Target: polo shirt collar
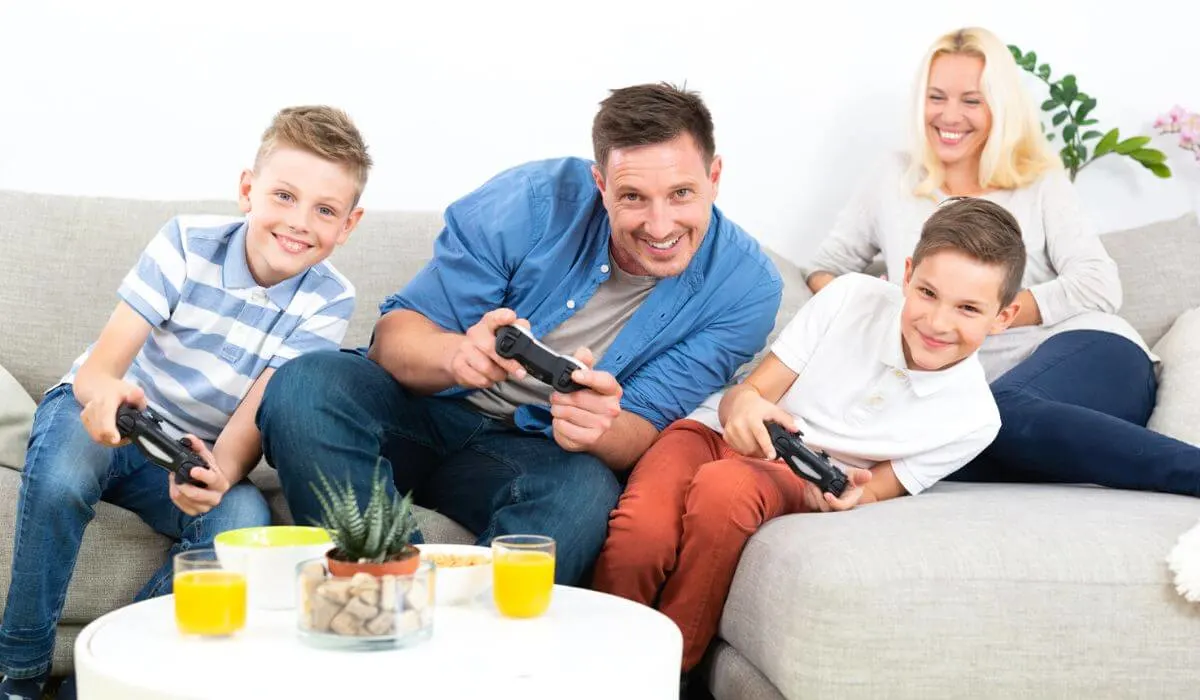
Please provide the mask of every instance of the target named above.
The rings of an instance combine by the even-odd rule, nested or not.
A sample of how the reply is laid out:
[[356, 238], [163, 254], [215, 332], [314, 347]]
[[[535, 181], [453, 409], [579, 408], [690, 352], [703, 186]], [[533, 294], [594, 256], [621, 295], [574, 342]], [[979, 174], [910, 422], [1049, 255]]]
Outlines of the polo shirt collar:
[[888, 331], [880, 347], [879, 360], [888, 367], [905, 374], [914, 393], [919, 397], [925, 397], [934, 394], [955, 381], [972, 359], [971, 355], [949, 368], [935, 371], [912, 370], [908, 368], [903, 349], [903, 342], [901, 332], [901, 318], [903, 307], [902, 296], [892, 309], [892, 315]]
[[[254, 278], [248, 266], [246, 241], [249, 223], [248, 219], [243, 222], [229, 239], [222, 265], [222, 281], [226, 289], [257, 289], [262, 288]], [[280, 309], [286, 309], [296, 294], [307, 270], [304, 271], [269, 288], [265, 288], [266, 296]]]

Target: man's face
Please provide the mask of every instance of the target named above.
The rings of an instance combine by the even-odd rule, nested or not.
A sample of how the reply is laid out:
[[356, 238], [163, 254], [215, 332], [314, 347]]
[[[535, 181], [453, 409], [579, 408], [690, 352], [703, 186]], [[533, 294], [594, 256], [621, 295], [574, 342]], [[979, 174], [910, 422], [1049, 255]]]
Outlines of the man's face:
[[678, 275], [684, 271], [702, 242], [710, 224], [713, 203], [717, 195], [721, 164], [719, 156], [706, 169], [703, 154], [687, 132], [670, 141], [651, 145], [611, 150], [604, 172], [594, 165], [593, 175], [611, 222], [612, 233], [611, 248], [614, 259], [626, 273], [664, 278]]
[[947, 250], [931, 253], [914, 268], [911, 258], [907, 259], [904, 284], [905, 301], [902, 315], [901, 330], [905, 356], [910, 369], [932, 371], [952, 366], [976, 351], [988, 335], [1004, 332], [1015, 318], [1018, 308], [1015, 303], [1001, 308], [1000, 297], [1004, 282], [1004, 270], [999, 266], [985, 264], [956, 251]]

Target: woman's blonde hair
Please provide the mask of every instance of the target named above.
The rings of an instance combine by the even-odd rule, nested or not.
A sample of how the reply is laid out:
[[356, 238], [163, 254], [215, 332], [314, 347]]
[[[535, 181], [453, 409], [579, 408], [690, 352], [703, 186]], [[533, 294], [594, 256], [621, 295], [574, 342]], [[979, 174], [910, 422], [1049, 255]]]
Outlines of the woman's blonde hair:
[[929, 76], [933, 60], [942, 55], [965, 55], [979, 57], [984, 63], [980, 89], [992, 114], [992, 125], [980, 157], [979, 186], [984, 189], [1014, 189], [1030, 184], [1047, 171], [1062, 167], [1061, 161], [1042, 132], [1038, 113], [1022, 83], [1020, 70], [1008, 48], [991, 32], [979, 27], [968, 27], [945, 34], [932, 44], [923, 60], [917, 80], [911, 163], [917, 183], [913, 192], [919, 196], [929, 196], [944, 183], [944, 168], [927, 136], [926, 97], [929, 87]]

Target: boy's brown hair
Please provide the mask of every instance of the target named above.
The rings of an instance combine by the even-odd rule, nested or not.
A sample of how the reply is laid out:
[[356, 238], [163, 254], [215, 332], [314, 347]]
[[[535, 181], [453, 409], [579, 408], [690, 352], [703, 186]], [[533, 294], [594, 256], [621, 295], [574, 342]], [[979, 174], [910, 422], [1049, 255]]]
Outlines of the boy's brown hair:
[[1018, 222], [1005, 208], [986, 199], [969, 197], [953, 197], [944, 201], [924, 224], [920, 238], [912, 257], [914, 269], [925, 258], [937, 252], [949, 250], [956, 251], [984, 264], [1001, 267], [1005, 273], [1000, 296], [1001, 308], [1008, 306], [1020, 291], [1026, 260], [1026, 251]]
[[696, 92], [678, 88], [667, 83], [639, 85], [613, 90], [608, 98], [602, 101], [600, 109], [594, 118], [592, 134], [596, 165], [604, 172], [611, 150], [616, 149], [658, 144], [672, 140], [684, 133], [689, 133], [703, 156], [706, 170], [716, 156], [711, 113]]
[[354, 202], [352, 206], [356, 206], [366, 184], [369, 170], [373, 164], [366, 145], [360, 132], [346, 113], [339, 109], [323, 105], [287, 107], [278, 112], [262, 136], [261, 144], [255, 159], [254, 168], [257, 172], [262, 161], [279, 147], [289, 147], [304, 151], [344, 167], [357, 184]]

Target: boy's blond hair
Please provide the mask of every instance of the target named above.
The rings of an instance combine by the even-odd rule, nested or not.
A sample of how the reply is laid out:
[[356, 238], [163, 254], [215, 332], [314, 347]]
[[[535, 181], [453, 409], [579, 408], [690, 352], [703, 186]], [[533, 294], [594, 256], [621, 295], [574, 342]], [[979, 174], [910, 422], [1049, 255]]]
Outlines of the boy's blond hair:
[[978, 27], [968, 27], [945, 34], [930, 46], [921, 64], [915, 97], [915, 117], [912, 132], [912, 167], [917, 170], [915, 195], [931, 196], [944, 182], [944, 169], [927, 136], [925, 108], [930, 69], [934, 60], [941, 55], [966, 55], [981, 58], [984, 63], [980, 89], [992, 115], [992, 125], [980, 157], [979, 186], [984, 189], [1016, 189], [1032, 183], [1045, 172], [1063, 167], [1042, 131], [1038, 113], [1022, 82], [1021, 72], [1008, 48], [991, 31]]
[[348, 115], [340, 109], [322, 105], [287, 107], [278, 112], [262, 136], [261, 144], [255, 159], [254, 170], [258, 172], [261, 162], [279, 147], [288, 147], [307, 152], [344, 167], [356, 182], [356, 192], [352, 206], [356, 206], [366, 184], [372, 161], [362, 136]]

